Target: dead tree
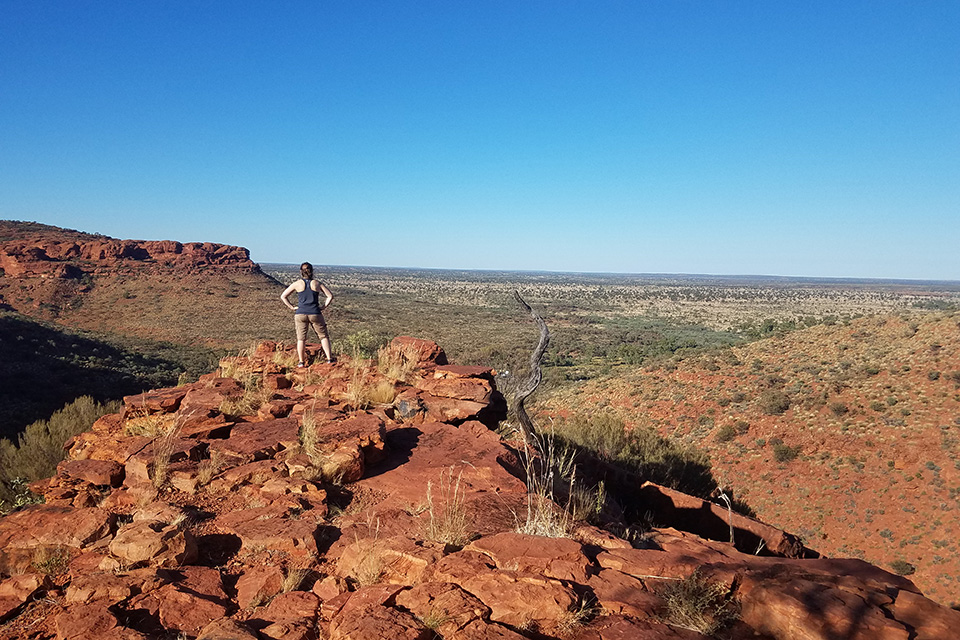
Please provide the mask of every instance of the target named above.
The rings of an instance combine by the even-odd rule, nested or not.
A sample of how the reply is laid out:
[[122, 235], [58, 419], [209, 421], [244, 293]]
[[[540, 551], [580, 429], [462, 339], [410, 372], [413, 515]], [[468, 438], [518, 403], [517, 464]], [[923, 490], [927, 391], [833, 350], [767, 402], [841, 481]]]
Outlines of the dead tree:
[[539, 341], [531, 356], [529, 376], [525, 383], [520, 385], [514, 395], [515, 412], [520, 423], [522, 435], [525, 441], [529, 442], [531, 438], [535, 433], [535, 428], [525, 409], [524, 405], [525, 399], [534, 392], [542, 381], [541, 363], [549, 342], [550, 335], [546, 324], [542, 317], [526, 303], [520, 295], [519, 291], [515, 291], [515, 297], [520, 304], [531, 316], [538, 326], [540, 331]]

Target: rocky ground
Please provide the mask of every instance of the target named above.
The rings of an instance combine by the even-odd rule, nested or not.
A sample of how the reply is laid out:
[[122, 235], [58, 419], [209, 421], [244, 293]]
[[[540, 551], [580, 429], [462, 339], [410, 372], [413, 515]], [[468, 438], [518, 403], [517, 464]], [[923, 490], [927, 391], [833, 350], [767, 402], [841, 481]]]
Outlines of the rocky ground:
[[813, 558], [789, 536], [745, 517], [729, 524], [768, 540], [768, 556], [754, 556], [696, 534], [697, 521], [715, 519], [717, 506], [652, 486], [643, 491], [664, 510], [687, 513], [691, 531], [655, 529], [623, 539], [596, 525], [570, 522], [556, 538], [516, 532], [527, 524], [529, 507], [547, 505], [530, 494], [523, 453], [493, 430], [506, 415], [491, 369], [448, 365], [435, 343], [399, 337], [379, 362], [353, 361], [297, 369], [291, 349], [265, 342], [244, 357], [225, 359], [218, 370], [195, 383], [125, 398], [123, 412], [105, 417], [68, 444], [69, 454], [55, 477], [32, 486], [46, 501], [0, 518], [0, 637], [56, 639], [117, 638], [283, 639], [466, 638], [696, 639], [705, 637], [786, 639], [943, 640], [960, 626], [960, 614], [925, 598], [911, 582], [857, 559]]
[[828, 555], [858, 557], [908, 575], [932, 598], [946, 604], [960, 604], [960, 549], [957, 545], [960, 522], [960, 317], [955, 314], [872, 316], [833, 326], [811, 327], [703, 357], [688, 358], [673, 366], [621, 367], [613, 375], [558, 393], [543, 405], [554, 414], [611, 412], [623, 417], [630, 428], [650, 428], [670, 437], [686, 441], [708, 452], [714, 476], [765, 521], [801, 535], [806, 544]]

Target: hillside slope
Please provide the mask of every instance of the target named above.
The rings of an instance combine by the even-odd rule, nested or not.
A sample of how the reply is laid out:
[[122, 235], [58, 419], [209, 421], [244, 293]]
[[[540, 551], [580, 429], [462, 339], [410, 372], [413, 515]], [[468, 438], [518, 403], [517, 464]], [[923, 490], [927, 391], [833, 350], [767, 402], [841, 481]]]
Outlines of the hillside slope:
[[121, 240], [33, 223], [0, 221], [0, 302], [22, 314], [85, 330], [175, 342], [180, 344], [235, 348], [248, 345], [252, 340], [276, 337], [281, 326], [288, 331], [289, 316], [275, 298], [282, 289], [276, 281], [262, 273], [245, 248], [213, 243]]
[[767, 522], [801, 534], [808, 545], [829, 555], [859, 557], [911, 576], [930, 597], [946, 603], [960, 603], [960, 548], [957, 543], [960, 521], [960, 316], [954, 314], [864, 317], [843, 325], [812, 327], [664, 367], [638, 368], [620, 367], [612, 376], [560, 392], [543, 404], [546, 410], [559, 415], [603, 410], [622, 416], [634, 429], [647, 427], [700, 446], [709, 452], [714, 475]]

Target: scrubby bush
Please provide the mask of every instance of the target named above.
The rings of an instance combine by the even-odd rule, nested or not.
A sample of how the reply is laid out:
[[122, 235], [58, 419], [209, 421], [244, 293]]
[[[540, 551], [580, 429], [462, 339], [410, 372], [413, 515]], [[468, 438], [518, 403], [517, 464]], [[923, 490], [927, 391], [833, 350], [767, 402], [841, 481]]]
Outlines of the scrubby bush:
[[830, 410], [835, 416], [840, 417], [844, 415], [849, 412], [849, 409], [845, 403], [839, 402], [834, 402], [829, 405]]
[[366, 329], [362, 329], [347, 336], [345, 340], [347, 344], [347, 354], [355, 358], [361, 358], [366, 359], [373, 358], [377, 353], [379, 349], [387, 343], [386, 337], [382, 335], [377, 335]]
[[766, 415], [779, 415], [785, 413], [790, 406], [790, 399], [788, 395], [780, 390], [772, 389], [768, 389], [762, 393], [759, 399], [759, 407]]
[[901, 560], [895, 560], [890, 565], [891, 569], [898, 575], [905, 576], [912, 575], [916, 570], [915, 566], [908, 562]]
[[729, 424], [725, 424], [717, 428], [715, 438], [717, 442], [727, 442], [733, 439], [737, 434], [735, 427]]
[[[699, 449], [662, 436], [651, 428], [637, 427], [627, 430], [623, 419], [610, 412], [602, 412], [588, 416], [581, 414], [555, 422], [555, 430], [557, 438], [572, 446], [584, 457], [595, 457], [615, 470], [624, 491], [633, 490], [639, 484], [647, 480], [702, 497], [708, 497], [716, 485], [711, 475], [708, 456]], [[619, 486], [615, 483], [606, 487], [614, 498]]]
[[107, 413], [115, 412], [118, 408], [118, 402], [104, 404], [98, 403], [88, 396], [82, 396], [52, 414], [49, 419], [37, 421], [27, 426], [19, 437], [16, 445], [6, 439], [0, 440], [0, 500], [9, 508], [24, 499], [25, 483], [51, 476], [56, 472], [57, 464], [65, 458], [64, 443], [70, 438], [89, 429], [98, 418]]
[[774, 453], [774, 459], [778, 462], [785, 463], [793, 460], [797, 458], [801, 450], [801, 446], [790, 446], [785, 444], [781, 441], [775, 443], [772, 439], [771, 442]]

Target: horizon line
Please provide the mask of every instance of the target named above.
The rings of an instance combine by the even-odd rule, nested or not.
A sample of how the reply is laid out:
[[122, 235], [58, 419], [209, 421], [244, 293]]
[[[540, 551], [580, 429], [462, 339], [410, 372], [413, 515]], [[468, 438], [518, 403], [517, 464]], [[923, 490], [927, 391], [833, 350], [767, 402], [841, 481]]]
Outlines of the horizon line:
[[[543, 269], [506, 269], [484, 268], [403, 266], [323, 264], [315, 263], [313, 267], [322, 268], [403, 270], [412, 271], [439, 271], [530, 274], [634, 277], [655, 278], [710, 279], [731, 279], [740, 280], [749, 279], [788, 280], [806, 282], [826, 281], [837, 282], [863, 282], [897, 284], [938, 284], [960, 286], [960, 280], [855, 276], [815, 276], [756, 274], [719, 274], [697, 273], [645, 272], [590, 271], [570, 271]], [[255, 263], [261, 266], [268, 265], [298, 267], [300, 263], [274, 262], [265, 261]]]

